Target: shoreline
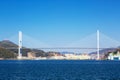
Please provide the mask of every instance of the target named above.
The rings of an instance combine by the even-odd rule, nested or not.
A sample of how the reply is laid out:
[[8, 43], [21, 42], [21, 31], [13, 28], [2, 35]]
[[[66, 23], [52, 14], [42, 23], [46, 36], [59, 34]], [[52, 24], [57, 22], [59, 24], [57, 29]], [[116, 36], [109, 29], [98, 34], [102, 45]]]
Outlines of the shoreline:
[[105, 59], [107, 60], [102, 60], [90, 59], [0, 59], [0, 61], [3, 60], [22, 60], [20, 61], [29, 60], [37, 61], [42, 60], [57, 60], [55, 61], [60, 60], [62, 60], [60, 61], [64, 60], [68, 61], [71, 60], [84, 61], [120, 61], [118, 60], [109, 60]]

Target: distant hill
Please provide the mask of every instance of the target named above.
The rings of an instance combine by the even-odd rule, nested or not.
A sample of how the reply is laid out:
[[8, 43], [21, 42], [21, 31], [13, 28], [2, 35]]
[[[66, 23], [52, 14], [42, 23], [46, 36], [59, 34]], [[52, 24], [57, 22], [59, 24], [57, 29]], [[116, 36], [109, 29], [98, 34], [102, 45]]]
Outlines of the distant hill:
[[[0, 41], [0, 58], [16, 58], [18, 54], [18, 45], [8, 40], [2, 40], [4, 41]], [[54, 55], [54, 54], [54, 52], [50, 53], [52, 52], [44, 52], [43, 50], [33, 49], [28, 48], [24, 47], [21, 49], [21, 52], [23, 56], [27, 56], [27, 53], [30, 52], [34, 52], [36, 55], [36, 57], [42, 56], [40, 57], [45, 57], [49, 56]], [[55, 53], [56, 54], [60, 54], [59, 53]]]
[[[114, 52], [118, 49], [120, 48], [105, 48], [107, 49], [103, 49], [99, 51], [100, 57], [102, 59], [106, 59], [108, 56], [110, 52]], [[93, 52], [89, 54], [89, 55], [93, 57], [97, 57], [97, 52]]]
[[74, 52], [69, 52], [66, 51], [62, 52], [59, 53], [63, 54], [74, 54]]
[[[13, 54], [14, 52], [17, 56], [18, 50], [18, 45], [8, 40], [2, 40], [4, 41], [0, 41], [0, 47], [1, 47], [12, 52]], [[27, 52], [30, 52], [31, 50], [26, 48], [22, 50], [23, 56], [27, 56]]]
[[7, 48], [19, 48], [17, 47], [19, 46], [14, 43], [8, 40], [2, 40], [4, 41], [0, 41], [0, 47]]
[[[107, 49], [103, 49], [98, 52], [101, 54], [102, 54], [115, 51], [117, 48], [105, 48]], [[92, 54], [97, 54], [97, 52], [91, 52], [93, 53], [89, 53]]]
[[1, 47], [0, 48], [0, 58], [9, 59], [7, 58], [12, 58], [13, 59], [17, 57], [17, 53], [16, 55], [14, 52]]

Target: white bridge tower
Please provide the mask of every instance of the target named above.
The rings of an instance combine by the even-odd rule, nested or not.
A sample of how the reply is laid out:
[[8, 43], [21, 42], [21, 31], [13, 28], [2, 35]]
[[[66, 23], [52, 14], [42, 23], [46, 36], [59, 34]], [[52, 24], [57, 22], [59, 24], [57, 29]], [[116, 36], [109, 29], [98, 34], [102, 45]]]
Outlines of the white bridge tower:
[[22, 33], [23, 32], [19, 31], [19, 35], [18, 39], [19, 37], [18, 44], [19, 42], [18, 49], [18, 59], [21, 59], [22, 57], [21, 49], [22, 47]]
[[100, 37], [99, 30], [97, 30], [97, 60], [101, 59], [100, 58], [99, 52], [100, 48]]

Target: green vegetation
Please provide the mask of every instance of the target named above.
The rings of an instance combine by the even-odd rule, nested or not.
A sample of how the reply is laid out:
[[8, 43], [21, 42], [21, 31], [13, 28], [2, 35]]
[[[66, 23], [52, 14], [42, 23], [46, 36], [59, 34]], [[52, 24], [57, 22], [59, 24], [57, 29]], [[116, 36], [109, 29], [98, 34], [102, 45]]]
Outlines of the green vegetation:
[[108, 59], [108, 57], [112, 52], [113, 57], [114, 55], [118, 55], [118, 50], [120, 53], [120, 48], [116, 48], [118, 49], [115, 49], [111, 51], [106, 52], [104, 55], [104, 59]]
[[[6, 59], [10, 59], [17, 58], [18, 52], [18, 45], [17, 45], [14, 43], [10, 41], [6, 40], [2, 41], [0, 41], [0, 58]], [[35, 49], [31, 49], [23, 47], [21, 50], [22, 54], [22, 56], [27, 56], [27, 53], [30, 52], [35, 52], [33, 53], [37, 56], [35, 57], [41, 57], [39, 56], [43, 57], [54, 56], [56, 54], [60, 55], [58, 54], [60, 53], [54, 52], [45, 52], [42, 50]]]
[[17, 55], [13, 52], [11, 52], [11, 51], [4, 48], [0, 48], [0, 58], [8, 59], [9, 58], [16, 58]]

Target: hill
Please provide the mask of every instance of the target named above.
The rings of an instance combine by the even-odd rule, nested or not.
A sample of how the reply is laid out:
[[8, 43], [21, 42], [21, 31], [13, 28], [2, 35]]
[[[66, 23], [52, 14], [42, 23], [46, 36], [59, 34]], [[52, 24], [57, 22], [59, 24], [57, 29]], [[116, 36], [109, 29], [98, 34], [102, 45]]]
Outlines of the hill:
[[12, 58], [13, 59], [17, 57], [17, 55], [13, 52], [4, 48], [0, 47], [0, 58], [9, 59], [7, 58]]
[[[105, 48], [107, 49], [103, 49], [99, 51], [100, 57], [102, 59], [107, 59], [108, 56], [110, 52], [114, 52], [119, 48]], [[95, 58], [97, 57], [97, 52], [93, 52], [89, 54], [91, 56]]]
[[[8, 40], [2, 40], [4, 41], [0, 41], [0, 58], [16, 58], [18, 54], [18, 45]], [[52, 56], [55, 54], [60, 54], [56, 52], [55, 53], [53, 52], [44, 52], [43, 50], [33, 49], [28, 48], [24, 47], [21, 49], [22, 56], [27, 56], [27, 53], [30, 52], [35, 52], [33, 53], [37, 56], [35, 57], [41, 57], [39, 56], [43, 57]]]
[[8, 40], [2, 40], [4, 41], [0, 41], [0, 47], [7, 48], [17, 48], [18, 46], [14, 43]]

